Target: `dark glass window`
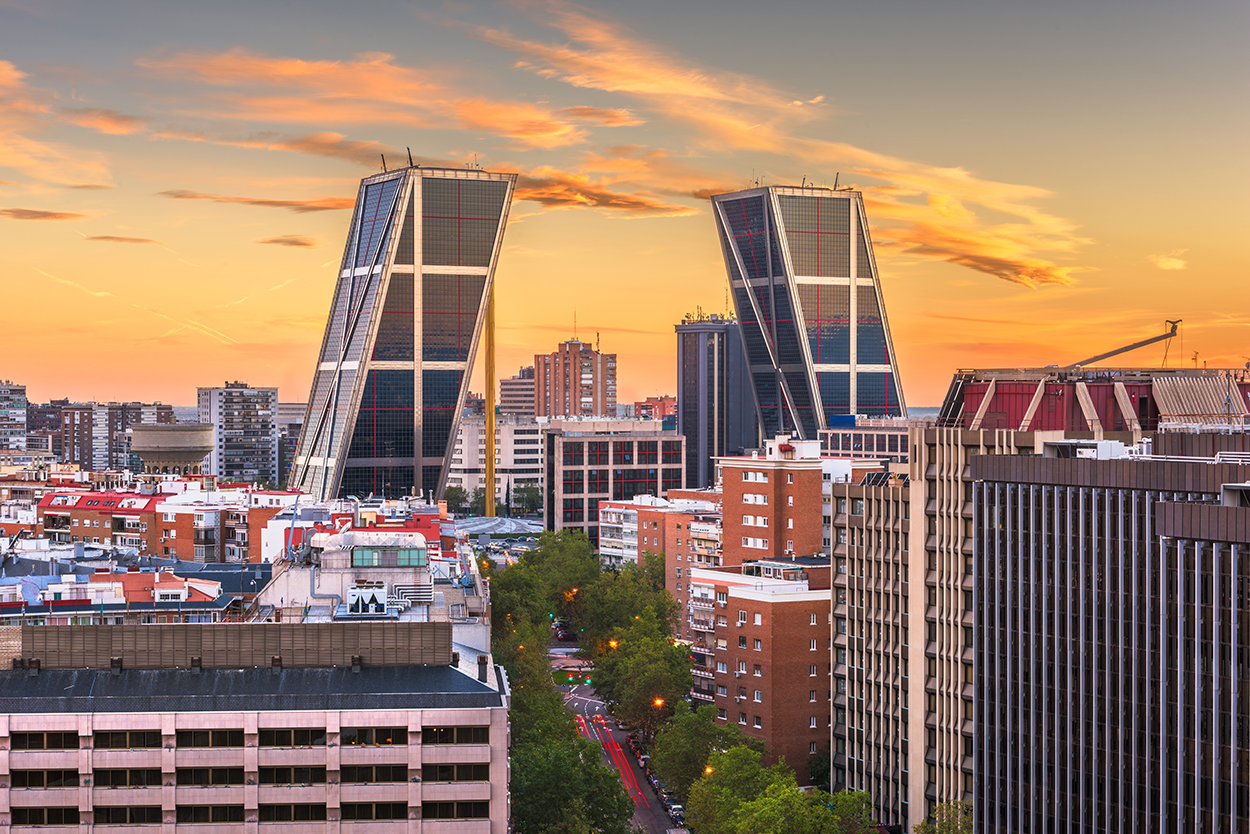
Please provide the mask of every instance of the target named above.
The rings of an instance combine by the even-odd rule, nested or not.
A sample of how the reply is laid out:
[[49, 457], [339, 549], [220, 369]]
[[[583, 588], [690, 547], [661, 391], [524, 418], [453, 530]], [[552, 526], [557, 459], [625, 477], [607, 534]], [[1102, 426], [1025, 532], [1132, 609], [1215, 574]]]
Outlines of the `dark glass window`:
[[592, 441], [587, 443], [587, 463], [592, 466], [606, 466], [609, 464], [608, 451], [608, 441]]
[[588, 522], [595, 523], [599, 521], [599, 498], [586, 498], [586, 519]]
[[665, 440], [663, 443], [663, 464], [678, 464], [682, 463], [682, 441], [676, 440]]
[[490, 766], [487, 762], [476, 764], [453, 764], [427, 765], [423, 767], [422, 778], [424, 782], [482, 781], [489, 781], [490, 777], [489, 772]]
[[411, 361], [414, 356], [414, 290], [415, 280], [413, 275], [401, 273], [392, 273], [380, 318], [372, 358], [376, 361]]
[[409, 493], [411, 487], [416, 483], [413, 476], [414, 466], [375, 467], [345, 466], [340, 490], [341, 494], [363, 496], [370, 494], [392, 496]]
[[566, 495], [573, 494], [580, 494], [584, 492], [584, 478], [585, 474], [582, 470], [568, 469], [564, 471], [563, 484], [563, 490]]
[[93, 823], [106, 825], [113, 824], [123, 825], [128, 824], [158, 824], [162, 822], [161, 806], [97, 806], [93, 808]]
[[583, 499], [564, 498], [563, 501], [563, 519], [564, 523], [580, 523], [584, 521], [584, 508]]
[[507, 192], [507, 183], [499, 181], [425, 177], [422, 181], [423, 207], [423, 264], [435, 265], [485, 267], [489, 264]]
[[[95, 732], [92, 745], [97, 749], [148, 749], [161, 747], [161, 731], [112, 731], [110, 732]], [[74, 747], [78, 747], [76, 737]], [[238, 746], [242, 746], [241, 738]], [[69, 749], [67, 744], [64, 749]]]
[[258, 822], [326, 821], [326, 804], [309, 804], [262, 804], [258, 806]]
[[819, 277], [850, 277], [850, 199], [843, 197], [829, 197], [786, 195], [778, 195], [778, 203], [784, 223], [789, 248], [796, 275]]
[[897, 391], [892, 373], [886, 372], [859, 372], [857, 376], [857, 413], [873, 416], [899, 416], [901, 412], [897, 396]]
[[380, 182], [365, 185], [364, 205], [360, 207], [357, 217], [358, 236], [355, 240], [356, 250], [353, 262], [355, 267], [362, 267], [378, 261], [377, 255], [385, 250], [389, 237], [392, 215], [391, 211], [395, 193], [401, 178], [397, 177]]
[[405, 212], [395, 259], [395, 264], [409, 265], [414, 264], [414, 231], [415, 227], [414, 220], [414, 197], [410, 195]]
[[489, 802], [445, 802], [423, 803], [422, 808], [422, 819], [484, 819], [489, 818]]
[[857, 363], [862, 364], [870, 364], [889, 365], [889, 357], [884, 326], [874, 287], [862, 287], [858, 287], [857, 333]]
[[682, 489], [682, 468], [663, 468], [663, 489], [666, 491]]
[[634, 462], [634, 441], [612, 441], [612, 456], [614, 465], [632, 465]]
[[324, 728], [297, 728], [293, 729], [259, 729], [259, 746], [264, 747], [301, 747], [326, 746], [326, 732]]
[[586, 471], [586, 492], [592, 494], [607, 494], [609, 487], [609, 475], [607, 469], [591, 469]]
[[847, 364], [850, 360], [850, 334], [849, 285], [798, 284], [798, 294], [807, 332], [807, 336], [814, 364]]
[[408, 733], [406, 728], [342, 728], [340, 736], [340, 741], [343, 746], [408, 745]]
[[[10, 745], [12, 750], [74, 749], [79, 749], [79, 737], [77, 732], [16, 732], [11, 734]], [[157, 745], [159, 748], [159, 733], [157, 733]], [[101, 734], [97, 733], [97, 740]]]
[[341, 817], [343, 821], [356, 820], [406, 820], [408, 816], [408, 807], [406, 803], [341, 803]]
[[407, 782], [408, 778], [408, 769], [406, 764], [393, 765], [341, 766], [341, 783], [346, 784], [389, 783]]
[[[826, 420], [833, 415], [845, 415], [850, 414], [850, 377], [849, 372], [830, 372], [822, 371], [817, 373], [820, 395], [826, 416]], [[843, 450], [849, 449], [849, 445], [844, 445]], [[843, 435], [845, 443], [849, 435]]]
[[413, 458], [414, 421], [413, 413], [414, 381], [413, 372], [406, 370], [370, 370], [367, 375], [348, 458]]
[[655, 467], [647, 469], [615, 469], [613, 479], [613, 500], [630, 500], [636, 495], [645, 494], [654, 495], [658, 494], [658, 471]]
[[584, 448], [585, 444], [581, 442], [565, 442], [563, 445], [562, 458], [564, 466], [582, 466], [584, 462]]
[[655, 464], [659, 462], [658, 457], [658, 441], [638, 441], [637, 446], [637, 460], [638, 464], [643, 465]]
[[422, 276], [423, 293], [422, 324], [422, 358], [427, 361], [467, 361], [472, 343], [486, 278], [482, 275], [427, 275]]
[[[244, 784], [244, 769], [240, 767], [217, 767], [213, 768], [177, 768], [176, 773], [176, 783], [180, 786], [209, 786], [240, 785]], [[153, 771], [159, 779], [160, 771]], [[99, 777], [96, 784], [99, 785]]]
[[[79, 773], [75, 770], [17, 770], [12, 772], [12, 788], [46, 788], [75, 787], [79, 786]], [[157, 773], [159, 780], [159, 769]]]
[[473, 727], [424, 727], [422, 733], [422, 740], [424, 744], [489, 744], [489, 727], [483, 726], [475, 726]]
[[80, 820], [78, 807], [31, 808], [17, 807], [11, 810], [11, 824], [15, 826], [22, 825], [78, 825]]
[[326, 780], [326, 768], [321, 766], [313, 767], [260, 767], [258, 773], [259, 784], [266, 785], [297, 785], [324, 784]]
[[242, 729], [232, 730], [180, 730], [176, 732], [176, 744], [178, 748], [240, 747], [244, 747], [244, 734]]
[[426, 457], [442, 457], [446, 454], [461, 388], [463, 370], [423, 370], [423, 411], [422, 454]]
[[244, 822], [244, 805], [178, 805], [176, 809], [176, 823], [201, 823]]

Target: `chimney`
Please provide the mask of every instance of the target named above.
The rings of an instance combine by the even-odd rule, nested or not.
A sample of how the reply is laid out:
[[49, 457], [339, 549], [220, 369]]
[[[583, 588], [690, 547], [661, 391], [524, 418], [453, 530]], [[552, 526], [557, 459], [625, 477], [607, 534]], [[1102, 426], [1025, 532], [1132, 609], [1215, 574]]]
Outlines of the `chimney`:
[[112, 675], [117, 676], [121, 674], [123, 667], [123, 661], [122, 657], [110, 657], [110, 670]]
[[28, 676], [33, 677], [38, 676], [40, 669], [40, 660], [36, 658], [31, 658], [27, 664]]
[[190, 660], [191, 673], [195, 675], [201, 674], [202, 668], [202, 656], [193, 656]]
[[459, 665], [460, 659], [459, 652], [452, 652], [450, 665], [455, 667]]
[[281, 656], [276, 655], [271, 657], [271, 673], [276, 675], [280, 673], [282, 669], [282, 660]]
[[482, 682], [487, 682], [488, 662], [488, 655], [479, 654], [477, 658], [478, 666], [478, 680]]
[[26, 668], [26, 660], [23, 658], [12, 658], [12, 666], [13, 670], [20, 670]]
[[353, 655], [351, 658], [351, 667], [353, 673], [360, 673], [362, 666], [362, 656], [358, 655]]

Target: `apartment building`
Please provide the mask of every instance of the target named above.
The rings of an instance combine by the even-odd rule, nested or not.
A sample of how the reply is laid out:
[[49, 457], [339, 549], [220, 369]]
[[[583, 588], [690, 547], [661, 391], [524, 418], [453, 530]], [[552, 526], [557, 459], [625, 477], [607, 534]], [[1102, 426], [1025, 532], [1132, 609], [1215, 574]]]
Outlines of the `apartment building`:
[[1243, 631], [1250, 585], [1250, 464], [1209, 459], [1133, 457], [1093, 442], [1046, 442], [1039, 457], [980, 456], [971, 462], [976, 550], [972, 598], [973, 632], [963, 671], [967, 717], [966, 755], [975, 759], [974, 802], [977, 831], [1134, 832], [1149, 830], [1188, 832], [1241, 831], [1250, 823], [1250, 663], [1250, 646]]
[[278, 460], [278, 390], [274, 388], [251, 388], [247, 383], [226, 382], [223, 388], [197, 388], [197, 420], [214, 426], [214, 446], [209, 455], [209, 472], [224, 480], [249, 483], [263, 481], [276, 485], [282, 480]]
[[603, 354], [589, 344], [574, 339], [561, 343], [554, 353], [534, 356], [534, 415], [541, 417], [607, 417], [616, 415], [617, 358], [615, 354]]
[[161, 623], [213, 623], [239, 619], [239, 596], [223, 591], [223, 582], [206, 577], [180, 575], [169, 569], [154, 571], [134, 568], [117, 571], [101, 568], [92, 573], [23, 577], [11, 584], [0, 584], [0, 626], [119, 625], [128, 624], [141, 625]]
[[[520, 486], [528, 485], [542, 488], [544, 484], [544, 462], [543, 425], [532, 417], [521, 414], [499, 414], [495, 420], [495, 476], [494, 493], [497, 502], [503, 502], [510, 486], [513, 490]], [[485, 488], [486, 434], [485, 415], [462, 417], [453, 452], [448, 485], [463, 487], [471, 496], [477, 488]]]
[[683, 572], [696, 565], [715, 566], [720, 564], [721, 534], [721, 515], [717, 504], [707, 500], [671, 497], [667, 500], [648, 495], [637, 495], [628, 502], [606, 501], [600, 504], [600, 555], [608, 565], [638, 561], [640, 554], [649, 553], [664, 556], [666, 560], [666, 584], [670, 591], [681, 589]]
[[469, 657], [454, 650], [450, 623], [359, 623], [116, 626], [108, 629], [73, 626], [24, 628], [9, 641], [13, 670], [0, 672], [0, 767], [6, 775], [0, 823], [15, 830], [74, 831], [160, 825], [178, 831], [401, 832], [503, 834], [508, 830], [508, 682], [486, 652]]
[[507, 379], [499, 379], [499, 394], [500, 414], [513, 414], [533, 417], [535, 413], [535, 366], [530, 366], [519, 369], [518, 373]]
[[60, 407], [60, 445], [62, 462], [94, 471], [121, 470], [143, 471], [142, 461], [130, 450], [130, 441], [127, 431], [131, 426], [141, 424], [167, 424], [175, 421], [172, 406], [157, 403], [123, 402], [67, 404]]
[[692, 637], [688, 640], [694, 663], [693, 704], [714, 704], [719, 723], [736, 726], [746, 735], [766, 744], [768, 764], [782, 760], [794, 770], [800, 785], [810, 784], [807, 760], [826, 746], [830, 740], [831, 658], [830, 562], [825, 557], [795, 557], [784, 559], [770, 559], [719, 568], [694, 568], [689, 578], [689, 594], [684, 612]]
[[0, 383], [0, 450], [26, 450], [26, 438], [28, 431], [28, 403], [25, 385], [5, 380]]
[[635, 496], [648, 495], [664, 499], [670, 491], [684, 488], [685, 439], [672, 431], [663, 430], [656, 421], [555, 419], [549, 422], [545, 437], [545, 523], [548, 530], [575, 529], [583, 531], [597, 548], [600, 540], [600, 505], [606, 501], [631, 501]]

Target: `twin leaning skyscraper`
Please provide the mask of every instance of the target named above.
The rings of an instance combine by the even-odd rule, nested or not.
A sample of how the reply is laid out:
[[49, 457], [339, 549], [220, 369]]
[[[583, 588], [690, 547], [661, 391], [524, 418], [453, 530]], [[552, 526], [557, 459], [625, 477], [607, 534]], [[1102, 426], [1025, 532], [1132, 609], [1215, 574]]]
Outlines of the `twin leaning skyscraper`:
[[[366, 178], [361, 182], [289, 484], [321, 499], [345, 495], [439, 494], [444, 487], [517, 176], [476, 170], [411, 167]], [[712, 198], [763, 436], [789, 431], [813, 440], [835, 415], [901, 416], [905, 409], [860, 192], [818, 188], [760, 187]]]

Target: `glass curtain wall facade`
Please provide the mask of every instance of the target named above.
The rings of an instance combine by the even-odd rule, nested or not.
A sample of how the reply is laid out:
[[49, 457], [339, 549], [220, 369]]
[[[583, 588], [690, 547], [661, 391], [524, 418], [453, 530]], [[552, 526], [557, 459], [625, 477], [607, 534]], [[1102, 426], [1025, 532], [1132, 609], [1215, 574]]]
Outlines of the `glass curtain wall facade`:
[[749, 388], [749, 374], [737, 321], [714, 314], [706, 318], [686, 321], [677, 326], [678, 403], [677, 407], [678, 433], [687, 438], [686, 488], [701, 489], [716, 485], [715, 457], [741, 454], [743, 450], [760, 446], [755, 406]]
[[713, 196], [712, 201], [764, 437], [791, 431], [806, 439], [815, 439], [833, 416], [854, 414], [876, 417], [904, 416], [906, 411], [860, 191], [772, 186]]
[[473, 169], [409, 168], [369, 177], [361, 182], [295, 459], [291, 485], [321, 499], [345, 495], [400, 495], [418, 491], [437, 496], [445, 485], [453, 442], [482, 326], [516, 177]]

